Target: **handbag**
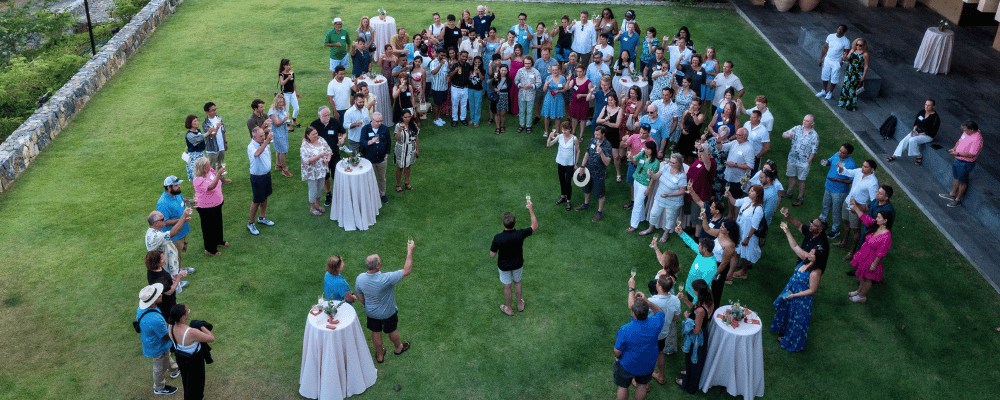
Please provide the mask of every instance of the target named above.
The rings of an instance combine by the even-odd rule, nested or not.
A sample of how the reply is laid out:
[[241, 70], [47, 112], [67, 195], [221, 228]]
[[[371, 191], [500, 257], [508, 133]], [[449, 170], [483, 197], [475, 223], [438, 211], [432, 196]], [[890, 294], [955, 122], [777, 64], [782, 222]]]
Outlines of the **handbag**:
[[856, 89], [855, 94], [858, 95], [864, 93], [865, 89], [864, 82], [862, 82], [860, 86]]
[[422, 101], [416, 105], [416, 109], [418, 113], [423, 114], [424, 114], [428, 113], [431, 109], [431, 107], [429, 103], [425, 101]]

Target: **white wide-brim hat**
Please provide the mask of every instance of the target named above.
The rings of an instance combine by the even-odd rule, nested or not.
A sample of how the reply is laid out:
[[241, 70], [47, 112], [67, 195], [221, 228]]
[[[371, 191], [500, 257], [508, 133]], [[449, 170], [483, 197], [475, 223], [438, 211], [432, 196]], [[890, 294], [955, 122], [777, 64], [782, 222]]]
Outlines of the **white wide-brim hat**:
[[[575, 171], [573, 175], [573, 182], [577, 187], [582, 187], [586, 186], [589, 182], [591, 178], [590, 173], [588, 169], [584, 167], [581, 167]], [[582, 170], [584, 174], [583, 180], [579, 179], [579, 174]]]
[[160, 283], [155, 283], [145, 287], [140, 291], [139, 296], [140, 301], [139, 304], [139, 308], [144, 309], [151, 307], [160, 296], [163, 292], [164, 286]]

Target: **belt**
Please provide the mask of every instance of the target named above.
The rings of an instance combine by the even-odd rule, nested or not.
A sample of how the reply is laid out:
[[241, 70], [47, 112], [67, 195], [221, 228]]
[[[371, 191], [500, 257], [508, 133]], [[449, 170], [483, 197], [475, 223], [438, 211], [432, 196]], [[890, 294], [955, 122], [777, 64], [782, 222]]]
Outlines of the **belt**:
[[462, 89], [468, 88], [466, 86], [452, 85], [453, 88], [457, 88]]
[[270, 172], [267, 173], [262, 175], [255, 175], [251, 174], [251, 177], [263, 177], [270, 176]]

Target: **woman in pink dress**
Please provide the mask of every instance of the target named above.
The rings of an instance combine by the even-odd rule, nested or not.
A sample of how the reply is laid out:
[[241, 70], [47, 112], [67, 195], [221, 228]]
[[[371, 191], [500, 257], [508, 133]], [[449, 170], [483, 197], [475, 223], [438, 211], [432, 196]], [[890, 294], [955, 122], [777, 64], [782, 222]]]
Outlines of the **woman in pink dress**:
[[[515, 44], [513, 48], [513, 54], [510, 58], [509, 78], [513, 81], [516, 76], [518, 71], [524, 67], [524, 60], [523, 49], [520, 44]], [[518, 98], [519, 89], [516, 84], [510, 87], [509, 97], [510, 99], [510, 113], [515, 115], [519, 113]]]
[[587, 99], [587, 95], [594, 90], [594, 85], [585, 77], [585, 68], [579, 63], [576, 68], [576, 77], [572, 81], [572, 97], [569, 114], [574, 130], [579, 124], [579, 136], [582, 140], [586, 121], [590, 120], [589, 111], [589, 104]]
[[852, 266], [856, 268], [855, 274], [860, 281], [858, 289], [848, 293], [850, 300], [856, 303], [863, 303], [867, 301], [866, 294], [871, 288], [873, 281], [881, 282], [883, 277], [883, 266], [882, 261], [891, 247], [892, 241], [891, 229], [895, 215], [888, 211], [879, 211], [874, 219], [859, 209], [857, 204], [852, 198], [851, 203], [852, 211], [858, 215], [862, 223], [866, 225], [868, 233], [862, 246], [855, 254], [851, 262]]

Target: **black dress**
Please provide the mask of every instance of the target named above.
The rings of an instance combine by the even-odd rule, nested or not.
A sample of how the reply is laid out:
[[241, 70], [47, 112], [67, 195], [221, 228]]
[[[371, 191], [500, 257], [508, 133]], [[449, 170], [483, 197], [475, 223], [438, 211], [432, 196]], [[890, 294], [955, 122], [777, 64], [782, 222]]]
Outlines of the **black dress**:
[[696, 155], [695, 143], [699, 137], [701, 130], [701, 124], [696, 124], [691, 113], [687, 113], [682, 122], [682, 126], [687, 133], [682, 132], [677, 144], [677, 151], [685, 157], [690, 157]]
[[398, 97], [393, 100], [393, 121], [401, 121], [403, 110], [409, 110], [413, 115], [413, 96], [412, 91], [408, 86], [406, 90], [400, 92]]
[[[690, 353], [685, 353], [685, 366], [686, 373], [682, 381], [682, 388], [691, 394], [696, 394], [707, 356], [707, 350], [709, 334], [708, 330], [711, 325], [713, 315], [703, 306], [701, 306], [705, 313], [701, 329], [704, 339], [703, 344], [698, 347], [697, 353], [698, 363], [692, 363]], [[692, 312], [690, 318], [694, 320], [695, 316]]]

